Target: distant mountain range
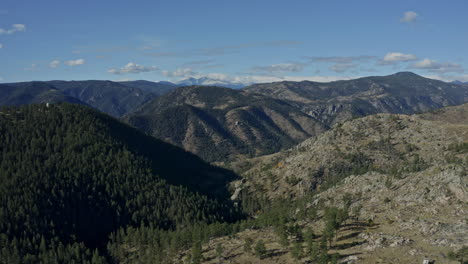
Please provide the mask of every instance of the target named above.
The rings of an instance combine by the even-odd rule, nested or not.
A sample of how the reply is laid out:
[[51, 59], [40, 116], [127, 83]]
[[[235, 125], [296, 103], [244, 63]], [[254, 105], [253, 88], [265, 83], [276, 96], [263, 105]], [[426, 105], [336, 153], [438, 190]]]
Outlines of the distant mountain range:
[[209, 161], [233, 160], [242, 156], [258, 156], [276, 152], [296, 144], [309, 137], [320, 134], [335, 124], [355, 118], [378, 113], [396, 113], [411, 114], [440, 108], [445, 106], [461, 104], [468, 101], [468, 87], [425, 78], [412, 73], [403, 72], [383, 77], [369, 77], [346, 81], [323, 83], [306, 81], [300, 82], [283, 82], [253, 85], [240, 90], [216, 87], [192, 86], [177, 88], [166, 94], [153, 100], [125, 118], [129, 123], [158, 138], [165, 140], [192, 152]]
[[307, 81], [297, 82], [280, 82], [264, 84], [256, 84], [243, 89], [248, 92], [262, 94], [286, 101], [299, 108], [306, 113], [329, 125], [355, 118], [377, 113], [392, 113], [409, 114], [426, 111], [450, 105], [458, 105], [468, 101], [468, 87], [426, 78], [410, 72], [401, 72], [392, 75], [367, 77], [351, 80], [323, 83]]
[[202, 78], [197, 79], [190, 78], [179, 82], [173, 83], [164, 81], [154, 82], [142, 80], [117, 82], [97, 80], [77, 81], [66, 81], [58, 80], [41, 82], [37, 81], [0, 84], [0, 105], [21, 105], [34, 103], [57, 102], [66, 102], [82, 104], [87, 104], [101, 111], [109, 114], [115, 117], [120, 117], [137, 109], [155, 97], [160, 96], [168, 92], [177, 87], [191, 85], [214, 85], [239, 89], [245, 85], [236, 83], [222, 82], [214, 79]]
[[117, 82], [96, 80], [80, 81], [67, 81], [56, 80], [52, 81], [40, 82], [35, 81], [4, 84], [0, 84], [0, 105], [21, 105], [34, 103], [57, 102], [65, 102], [86, 104], [115, 117], [120, 117], [129, 112], [141, 106], [155, 97], [165, 93], [177, 86], [173, 84], [164, 82], [157, 83], [145, 81]]
[[457, 81], [450, 82], [454, 84], [464, 85], [468, 85], [468, 82], [464, 82], [456, 80]]
[[[375, 76], [343, 81], [324, 83], [307, 81], [295, 82], [290, 81], [250, 85], [242, 89], [234, 89], [212, 86], [202, 86], [198, 84], [210, 84], [219, 81], [207, 78], [191, 78], [176, 84], [167, 82], [131, 81], [123, 82], [101, 81], [57, 81], [1, 84], [0, 105], [16, 105], [49, 102], [68, 102], [89, 105], [115, 117], [123, 118], [131, 124], [156, 137], [167, 141], [195, 153], [208, 161], [223, 161], [237, 159], [247, 156], [258, 156], [276, 152], [294, 145], [308, 138], [319, 134], [338, 123], [355, 118], [380, 113], [412, 114], [468, 102], [468, 86], [428, 79], [409, 72], [402, 72], [387, 76]], [[242, 84], [216, 83], [221, 85], [239, 88]], [[179, 86], [193, 83], [198, 85], [177, 88]]]

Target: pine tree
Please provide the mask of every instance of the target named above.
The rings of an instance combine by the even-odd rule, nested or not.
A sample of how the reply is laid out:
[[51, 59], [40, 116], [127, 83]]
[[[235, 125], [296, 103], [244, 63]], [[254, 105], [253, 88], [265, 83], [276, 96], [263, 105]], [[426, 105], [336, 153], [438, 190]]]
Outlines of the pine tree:
[[244, 246], [243, 248], [245, 253], [251, 253], [252, 251], [253, 239], [249, 237], [247, 237], [244, 242]]
[[310, 260], [313, 262], [319, 261], [318, 260], [320, 253], [320, 248], [318, 243], [314, 242], [313, 241], [311, 245], [310, 243], [309, 253], [308, 251], [310, 258]]
[[202, 249], [201, 242], [197, 241], [195, 241], [192, 246], [191, 253], [191, 263], [194, 264], [199, 264], [202, 262], [203, 258], [202, 253]]
[[283, 226], [279, 226], [275, 229], [276, 231], [276, 233], [279, 239], [279, 244], [283, 247], [287, 248], [289, 245], [289, 241], [287, 232], [285, 227]]
[[256, 244], [254, 248], [255, 252], [255, 254], [258, 258], [263, 259], [266, 255], [266, 248], [264, 243], [263, 240], [259, 240]]
[[292, 257], [296, 260], [299, 260], [303, 255], [303, 251], [302, 244], [296, 241], [292, 243], [291, 253]]
[[221, 244], [218, 244], [216, 247], [216, 253], [218, 260], [222, 261], [220, 260], [223, 259], [223, 255], [224, 249]]

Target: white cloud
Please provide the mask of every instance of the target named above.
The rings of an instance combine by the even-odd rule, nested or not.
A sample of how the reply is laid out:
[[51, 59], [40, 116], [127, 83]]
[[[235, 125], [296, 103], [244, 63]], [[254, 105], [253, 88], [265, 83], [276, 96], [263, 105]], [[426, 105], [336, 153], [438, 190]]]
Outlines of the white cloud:
[[276, 72], [299, 72], [303, 70], [304, 66], [303, 64], [297, 63], [283, 63], [279, 64], [275, 64], [268, 66], [258, 66], [251, 69], [255, 72], [267, 72], [271, 73]]
[[50, 68], [57, 68], [59, 66], [60, 62], [59, 60], [54, 60], [50, 62], [49, 65]]
[[85, 64], [85, 60], [83, 59], [77, 59], [75, 60], [71, 60], [64, 62], [66, 65], [71, 66], [75, 66]]
[[7, 34], [12, 34], [17, 32], [21, 32], [26, 30], [26, 26], [23, 24], [13, 24], [11, 28], [10, 29], [6, 29], [0, 28], [0, 35]]
[[418, 16], [419, 16], [416, 12], [412, 11], [406, 11], [403, 16], [400, 20], [400, 22], [405, 23], [411, 23], [415, 22]]
[[0, 45], [0, 49], [3, 48], [3, 44], [1, 42]]
[[434, 60], [431, 60], [426, 58], [422, 60], [415, 63], [410, 66], [410, 68], [417, 69], [424, 69], [429, 71], [432, 72], [444, 73], [449, 72], [464, 72], [464, 69], [458, 64], [448, 62], [442, 63], [440, 63]]
[[112, 68], [107, 71], [107, 72], [118, 75], [128, 73], [138, 73], [156, 71], [160, 69], [154, 66], [145, 66], [141, 65], [131, 62], [130, 62], [121, 68]]
[[417, 56], [412, 54], [406, 54], [398, 52], [390, 52], [385, 55], [384, 58], [379, 61], [379, 64], [382, 65], [387, 65], [394, 64], [400, 62], [405, 62], [417, 60]]

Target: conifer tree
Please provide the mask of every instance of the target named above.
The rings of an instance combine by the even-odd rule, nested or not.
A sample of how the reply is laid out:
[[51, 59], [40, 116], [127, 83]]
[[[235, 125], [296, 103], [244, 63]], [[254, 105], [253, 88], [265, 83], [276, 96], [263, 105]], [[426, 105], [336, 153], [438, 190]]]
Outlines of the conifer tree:
[[266, 255], [266, 248], [264, 243], [263, 240], [259, 240], [256, 244], [254, 248], [255, 254], [258, 258], [263, 259]]
[[296, 241], [294, 241], [292, 245], [291, 252], [292, 257], [296, 260], [299, 260], [303, 255], [303, 251], [302, 244]]
[[252, 238], [248, 237], [247, 237], [244, 242], [244, 246], [243, 248], [245, 253], [251, 253], [252, 251], [252, 246], [254, 242]]

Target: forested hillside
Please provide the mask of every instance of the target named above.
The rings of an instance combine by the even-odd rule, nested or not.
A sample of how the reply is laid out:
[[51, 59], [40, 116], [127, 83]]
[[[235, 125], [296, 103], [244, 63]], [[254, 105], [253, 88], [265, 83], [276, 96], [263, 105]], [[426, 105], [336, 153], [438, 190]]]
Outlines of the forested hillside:
[[152, 93], [158, 96], [162, 95], [168, 92], [177, 87], [178, 87], [178, 85], [170, 82], [161, 81], [159, 82], [155, 82], [143, 80], [137, 80], [133, 81], [125, 81], [119, 82], [119, 83], [132, 88], [137, 88], [142, 90], [148, 92]]
[[68, 104], [60, 104], [47, 107], [43, 104], [25, 106], [18, 108], [1, 108], [0, 113], [0, 263], [101, 263], [112, 259], [105, 248], [111, 233], [121, 228], [147, 226], [159, 230], [168, 230], [186, 228], [197, 223], [228, 222], [237, 219], [238, 215], [227, 200], [226, 184], [234, 178], [233, 174], [205, 163], [195, 156], [180, 149], [152, 138], [108, 116], [86, 107]]
[[46, 82], [61, 90], [68, 95], [76, 98], [103, 112], [111, 115], [115, 117], [120, 117], [136, 109], [150, 100], [155, 97], [154, 93], [131, 86], [127, 86], [117, 82], [94, 80], [87, 81], [50, 81]]

